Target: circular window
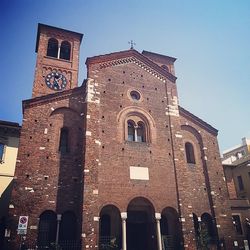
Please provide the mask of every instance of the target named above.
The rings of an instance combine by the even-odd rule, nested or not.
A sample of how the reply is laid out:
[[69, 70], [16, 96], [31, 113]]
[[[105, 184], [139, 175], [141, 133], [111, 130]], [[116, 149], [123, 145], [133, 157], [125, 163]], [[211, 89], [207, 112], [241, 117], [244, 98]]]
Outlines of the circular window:
[[139, 93], [140, 92], [135, 91], [131, 91], [130, 94], [131, 98], [136, 101], [138, 101], [141, 97]]

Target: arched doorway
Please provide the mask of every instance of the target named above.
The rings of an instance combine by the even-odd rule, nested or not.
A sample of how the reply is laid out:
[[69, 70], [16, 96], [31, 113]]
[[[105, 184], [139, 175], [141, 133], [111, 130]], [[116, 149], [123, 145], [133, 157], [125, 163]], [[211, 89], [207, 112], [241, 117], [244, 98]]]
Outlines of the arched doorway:
[[195, 234], [197, 248], [209, 248], [210, 245], [218, 243], [216, 241], [216, 229], [215, 231], [213, 220], [211, 215], [207, 213], [203, 213], [201, 217], [202, 218], [198, 218], [196, 214], [193, 213], [193, 219]]
[[38, 246], [41, 247], [50, 247], [51, 245], [51, 243], [55, 243], [56, 238], [57, 222], [57, 218], [56, 213], [50, 210], [46, 210], [41, 214], [39, 218], [38, 237]]
[[120, 212], [119, 210], [116, 206], [112, 205], [107, 205], [102, 208], [102, 209], [100, 213], [99, 240], [99, 249], [101, 250], [112, 249], [116, 250], [121, 249], [121, 221]]
[[213, 220], [211, 215], [207, 213], [203, 213], [201, 217], [201, 235], [202, 239], [206, 245], [216, 244], [216, 235]]
[[194, 212], [193, 214], [193, 221], [195, 236], [196, 244], [197, 248], [199, 247], [199, 243], [200, 231], [200, 227], [198, 218], [196, 214]]
[[145, 198], [141, 197], [137, 197], [132, 200], [129, 204], [127, 210], [128, 217], [127, 220], [127, 242], [128, 250], [153, 250], [157, 249], [156, 229], [155, 224], [155, 213], [154, 208], [150, 201]]
[[163, 249], [180, 249], [181, 235], [181, 229], [179, 221], [179, 217], [177, 212], [174, 208], [170, 207], [166, 207], [162, 212], [161, 219], [161, 233], [162, 237]]

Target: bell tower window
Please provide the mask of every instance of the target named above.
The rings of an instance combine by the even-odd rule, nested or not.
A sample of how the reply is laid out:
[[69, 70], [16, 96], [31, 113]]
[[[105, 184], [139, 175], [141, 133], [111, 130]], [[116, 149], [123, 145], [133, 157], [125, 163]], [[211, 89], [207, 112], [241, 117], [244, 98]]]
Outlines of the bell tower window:
[[69, 60], [70, 60], [70, 56], [71, 46], [69, 42], [68, 41], [64, 41], [61, 43], [60, 50], [60, 59]]
[[58, 57], [58, 41], [56, 39], [52, 38], [51, 37], [48, 41], [47, 53], [47, 57], [48, 56], [56, 58]]

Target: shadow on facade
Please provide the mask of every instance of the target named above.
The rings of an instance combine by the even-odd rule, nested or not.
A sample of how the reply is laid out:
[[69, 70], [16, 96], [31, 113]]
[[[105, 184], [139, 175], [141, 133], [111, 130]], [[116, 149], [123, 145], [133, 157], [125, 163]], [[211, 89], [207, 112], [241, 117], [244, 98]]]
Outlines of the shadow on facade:
[[48, 210], [43, 212], [40, 216], [38, 232], [38, 246], [60, 246], [60, 249], [81, 249], [81, 243], [82, 214], [83, 198], [83, 169], [85, 122], [83, 114], [84, 110], [83, 102], [79, 104], [79, 96], [74, 97], [69, 100], [69, 107], [64, 107], [54, 110], [50, 117], [50, 121], [54, 124], [53, 129], [53, 135], [55, 135], [55, 149], [53, 152], [57, 152], [54, 156], [52, 152], [51, 157], [54, 157], [55, 163], [52, 167], [57, 166], [59, 168], [54, 171], [58, 180], [58, 185], [56, 197], [56, 212]]

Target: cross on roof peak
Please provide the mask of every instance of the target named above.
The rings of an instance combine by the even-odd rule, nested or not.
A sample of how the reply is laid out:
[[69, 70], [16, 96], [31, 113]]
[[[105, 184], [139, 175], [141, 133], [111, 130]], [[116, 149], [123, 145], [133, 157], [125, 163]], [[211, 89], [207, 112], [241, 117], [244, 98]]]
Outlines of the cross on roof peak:
[[134, 49], [134, 45], [136, 45], [136, 43], [132, 40], [128, 42], [130, 45], [130, 49]]

